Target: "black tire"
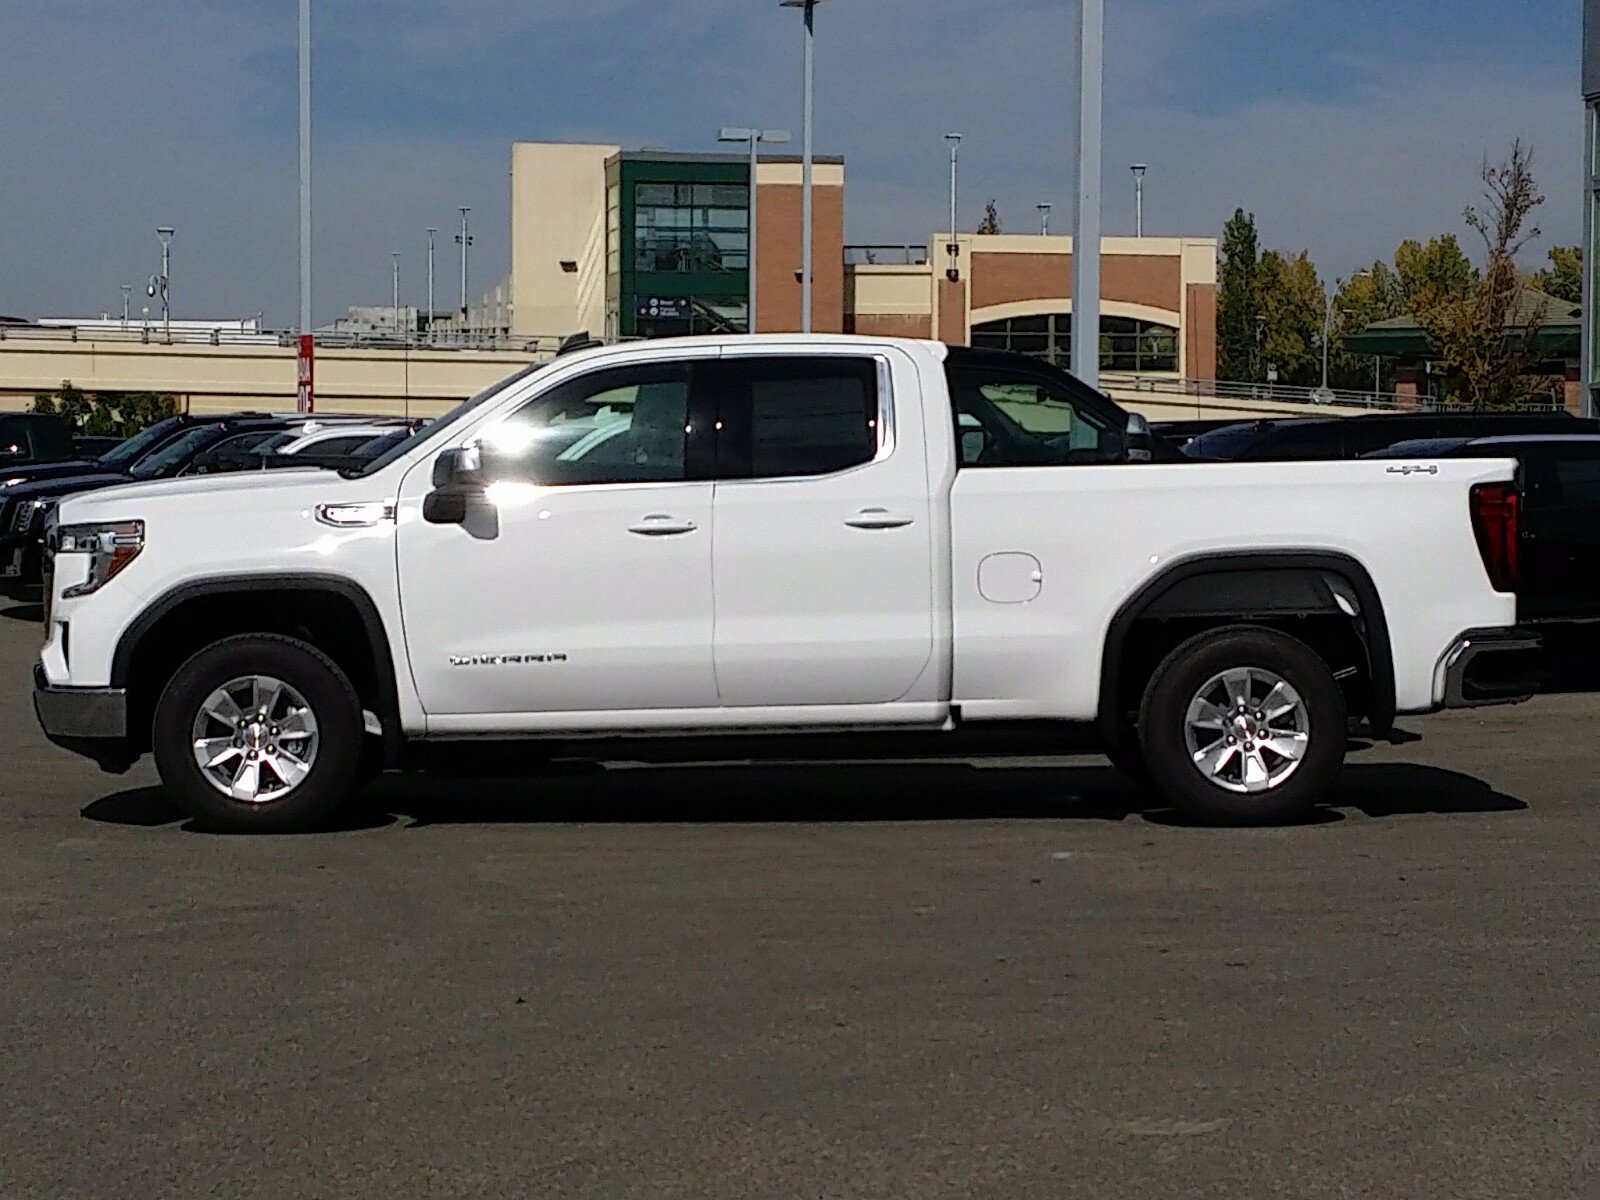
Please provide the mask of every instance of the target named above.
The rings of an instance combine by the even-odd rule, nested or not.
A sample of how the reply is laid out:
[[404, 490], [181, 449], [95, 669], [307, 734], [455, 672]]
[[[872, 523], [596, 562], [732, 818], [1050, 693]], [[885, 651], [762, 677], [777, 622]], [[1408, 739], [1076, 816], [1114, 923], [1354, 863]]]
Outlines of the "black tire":
[[[1184, 814], [1206, 824], [1229, 825], [1278, 824], [1303, 819], [1333, 786], [1345, 756], [1348, 724], [1347, 707], [1341, 688], [1326, 663], [1308, 645], [1274, 630], [1258, 627], [1239, 627], [1200, 634], [1174, 649], [1152, 675], [1141, 705], [1139, 726], [1145, 761], [1156, 788]], [[1247, 793], [1233, 790], [1200, 770], [1188, 744], [1187, 723], [1190, 704], [1209, 682], [1224, 673], [1243, 668], [1272, 673], [1299, 693], [1308, 735], [1297, 765], [1286, 772], [1281, 782], [1267, 790]], [[1287, 761], [1272, 753], [1270, 774], [1282, 769]], [[1262, 750], [1259, 761], [1269, 762], [1269, 754]], [[1236, 749], [1231, 759], [1242, 761]]]
[[[155, 761], [168, 794], [201, 825], [218, 831], [274, 833], [297, 832], [323, 827], [344, 804], [358, 783], [365, 742], [361, 704], [348, 678], [334, 662], [308, 643], [277, 635], [255, 634], [224, 639], [195, 654], [175, 672], [156, 705], [152, 734]], [[198, 766], [193, 749], [194, 722], [209, 697], [227, 682], [254, 674], [280, 680], [302, 696], [316, 721], [318, 742], [309, 773], [281, 798], [250, 802], [233, 799], [211, 784]]]

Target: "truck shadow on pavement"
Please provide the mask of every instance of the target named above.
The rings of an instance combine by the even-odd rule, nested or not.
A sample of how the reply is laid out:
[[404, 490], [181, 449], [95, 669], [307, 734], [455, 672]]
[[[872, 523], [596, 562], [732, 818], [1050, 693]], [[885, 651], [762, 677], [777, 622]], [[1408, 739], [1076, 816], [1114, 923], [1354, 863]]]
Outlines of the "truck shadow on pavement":
[[[1119, 822], [1135, 817], [1159, 824], [1184, 825], [1181, 816], [1106, 766], [1002, 767], [962, 764], [742, 765], [608, 768], [593, 764], [560, 763], [532, 777], [392, 775], [375, 782], [353, 803], [344, 819], [324, 832], [347, 832], [399, 824], [411, 829], [470, 824], [917, 822], [975, 820], [1093, 820]], [[1378, 819], [1406, 815], [1471, 815], [1524, 811], [1529, 806], [1466, 774], [1411, 763], [1346, 766], [1333, 802], [1312, 815], [1306, 825], [1343, 822], [1347, 811]], [[208, 832], [182, 814], [157, 787], [145, 787], [109, 795], [84, 807], [81, 816], [97, 822], [148, 827], [178, 824], [187, 831]]]

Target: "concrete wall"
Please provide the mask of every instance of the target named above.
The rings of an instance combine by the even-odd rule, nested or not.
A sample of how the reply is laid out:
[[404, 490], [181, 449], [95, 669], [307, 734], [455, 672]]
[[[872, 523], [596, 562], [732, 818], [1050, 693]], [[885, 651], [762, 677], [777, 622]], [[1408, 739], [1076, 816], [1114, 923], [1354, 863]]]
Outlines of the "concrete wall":
[[[800, 163], [763, 163], [757, 172], [758, 200], [758, 327], [757, 332], [795, 332], [801, 329], [802, 288], [796, 274], [802, 266], [803, 175]], [[837, 164], [814, 165], [813, 260], [813, 331], [820, 333], [839, 333], [845, 330], [844, 229], [844, 167]]]
[[[621, 149], [616, 145], [517, 143], [512, 149], [511, 292], [511, 328], [514, 336], [563, 335], [585, 329], [599, 336], [605, 331], [606, 251], [606, 161]], [[564, 271], [562, 261], [577, 263], [576, 272]]]

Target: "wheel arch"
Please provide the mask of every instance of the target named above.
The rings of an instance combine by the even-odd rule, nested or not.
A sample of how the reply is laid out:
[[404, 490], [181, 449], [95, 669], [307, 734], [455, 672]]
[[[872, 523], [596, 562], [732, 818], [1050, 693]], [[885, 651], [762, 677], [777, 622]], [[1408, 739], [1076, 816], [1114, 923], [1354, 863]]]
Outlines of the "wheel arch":
[[156, 693], [187, 656], [220, 636], [253, 632], [287, 633], [299, 636], [329, 656], [351, 676], [364, 703], [376, 713], [382, 727], [383, 755], [386, 766], [398, 761], [403, 739], [394, 659], [379, 609], [364, 587], [342, 576], [305, 573], [223, 575], [178, 585], [150, 603], [119, 637], [111, 665], [111, 686], [129, 690], [129, 733], [145, 739]]
[[1383, 733], [1392, 727], [1396, 709], [1394, 667], [1389, 631], [1380, 595], [1366, 568], [1352, 556], [1332, 551], [1298, 550], [1204, 554], [1173, 562], [1140, 586], [1118, 611], [1107, 630], [1102, 663], [1098, 717], [1101, 735], [1109, 743], [1117, 734], [1126, 702], [1126, 677], [1136, 633], [1154, 622], [1171, 622], [1181, 630], [1247, 624], [1279, 625], [1306, 618], [1347, 626], [1361, 646], [1369, 692], [1365, 710], [1375, 732]]

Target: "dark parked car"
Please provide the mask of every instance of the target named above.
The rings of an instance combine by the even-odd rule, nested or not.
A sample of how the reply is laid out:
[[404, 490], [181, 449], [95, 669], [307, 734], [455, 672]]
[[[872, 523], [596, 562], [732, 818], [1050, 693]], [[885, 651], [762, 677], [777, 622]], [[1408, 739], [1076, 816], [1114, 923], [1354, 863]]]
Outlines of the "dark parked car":
[[274, 435], [307, 422], [307, 417], [274, 417], [261, 414], [240, 414], [228, 416], [172, 418], [124, 444], [137, 442], [156, 431], [163, 431], [144, 443], [144, 452], [131, 462], [111, 464], [112, 455], [96, 463], [80, 464], [77, 472], [32, 479], [0, 490], [0, 592], [19, 598], [32, 598], [41, 586], [42, 540], [46, 518], [63, 496], [139, 481], [233, 469], [233, 454], [250, 449]]
[[9, 478], [13, 468], [76, 459], [76, 454], [69, 425], [58, 416], [40, 413], [2, 413], [0, 417], [0, 474], [0, 479]]
[[1263, 420], [1233, 425], [1196, 436], [1183, 448], [1191, 458], [1234, 461], [1300, 461], [1349, 459], [1364, 456], [1402, 441], [1450, 437], [1471, 438], [1515, 434], [1600, 433], [1600, 421], [1583, 420], [1565, 413], [1434, 412], [1382, 414], [1360, 417], [1272, 420]]
[[113, 450], [125, 440], [121, 437], [90, 435], [79, 435], [72, 438], [76, 455], [86, 460], [99, 459]]

